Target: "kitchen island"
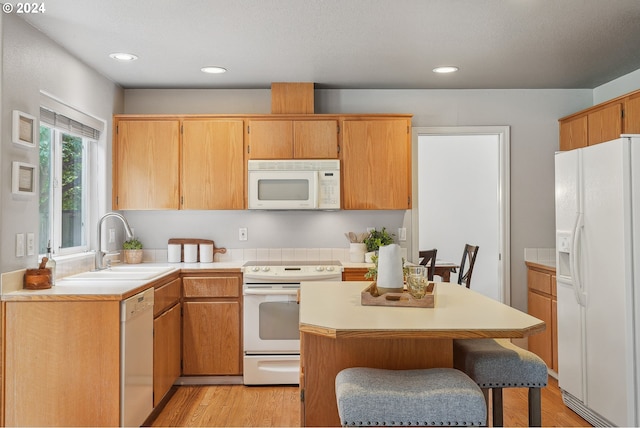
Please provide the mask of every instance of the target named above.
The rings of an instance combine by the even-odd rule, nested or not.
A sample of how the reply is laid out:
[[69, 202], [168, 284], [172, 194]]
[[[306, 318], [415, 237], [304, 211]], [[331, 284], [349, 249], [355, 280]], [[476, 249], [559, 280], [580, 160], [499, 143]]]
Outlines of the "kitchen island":
[[366, 281], [337, 283], [302, 283], [300, 298], [301, 379], [301, 426], [340, 426], [335, 397], [334, 384], [336, 373], [347, 367], [371, 367], [393, 369], [453, 367], [453, 339], [484, 338], [522, 338], [544, 331], [545, 322], [459, 285], [448, 283], [437, 283], [435, 308], [424, 308], [361, 306], [361, 292], [371, 283]]

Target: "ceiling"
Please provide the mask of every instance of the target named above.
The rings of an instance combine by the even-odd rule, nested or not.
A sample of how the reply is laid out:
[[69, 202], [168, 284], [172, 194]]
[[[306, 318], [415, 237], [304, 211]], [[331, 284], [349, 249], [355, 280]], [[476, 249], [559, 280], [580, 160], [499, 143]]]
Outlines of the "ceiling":
[[[269, 88], [272, 82], [316, 82], [316, 88], [446, 89], [549, 88], [593, 88], [640, 68], [640, 0], [235, 0], [57, 0], [44, 3], [47, 11], [40, 14], [19, 15], [86, 63], [125, 88]], [[135, 53], [140, 59], [128, 63], [118, 62], [108, 57], [113, 52]], [[456, 64], [461, 70], [453, 74], [439, 75], [432, 72], [433, 67]], [[200, 72], [201, 67], [210, 65], [222, 66], [228, 70], [225, 74], [210, 75]]]

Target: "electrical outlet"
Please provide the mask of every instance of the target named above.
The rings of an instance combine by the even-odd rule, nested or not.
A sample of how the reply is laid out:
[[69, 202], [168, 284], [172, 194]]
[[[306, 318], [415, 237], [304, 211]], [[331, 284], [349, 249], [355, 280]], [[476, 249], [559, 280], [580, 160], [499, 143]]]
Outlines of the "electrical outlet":
[[114, 243], [115, 241], [115, 230], [114, 228], [110, 228], [109, 231], [109, 236], [108, 243]]
[[406, 241], [406, 228], [402, 227], [403, 228], [398, 228], [398, 237], [399, 241]]
[[30, 256], [35, 254], [35, 234], [33, 233], [27, 233], [27, 255]]
[[17, 234], [16, 235], [16, 257], [23, 257], [25, 254], [25, 234], [23, 233], [19, 233]]
[[239, 228], [239, 240], [242, 241], [247, 241], [248, 239], [248, 232], [247, 228]]

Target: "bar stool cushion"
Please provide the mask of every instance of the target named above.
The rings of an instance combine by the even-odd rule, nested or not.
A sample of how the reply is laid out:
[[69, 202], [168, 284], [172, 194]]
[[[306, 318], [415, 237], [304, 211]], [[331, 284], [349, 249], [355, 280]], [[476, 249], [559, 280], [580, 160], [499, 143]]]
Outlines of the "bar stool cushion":
[[338, 409], [342, 426], [360, 426], [383, 425], [397, 426], [416, 425], [422, 426], [433, 425], [484, 425], [486, 420], [486, 406], [483, 394], [475, 382], [462, 372], [449, 368], [420, 369], [410, 370], [391, 370], [359, 367], [345, 369], [337, 374], [335, 384]]
[[531, 387], [540, 388], [546, 386], [548, 379], [547, 366], [541, 358], [532, 352], [523, 349], [515, 345], [506, 339], [459, 339], [454, 341], [454, 367], [462, 371], [472, 378], [481, 388]]

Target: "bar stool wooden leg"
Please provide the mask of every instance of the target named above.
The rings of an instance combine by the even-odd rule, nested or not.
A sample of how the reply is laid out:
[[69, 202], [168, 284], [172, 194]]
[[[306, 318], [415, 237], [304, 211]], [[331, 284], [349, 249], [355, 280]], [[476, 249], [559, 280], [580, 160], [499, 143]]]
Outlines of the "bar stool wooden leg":
[[492, 388], [492, 409], [493, 421], [492, 425], [495, 427], [503, 427], [503, 399], [502, 388]]
[[541, 388], [529, 388], [528, 402], [529, 422], [529, 427], [541, 427]]

